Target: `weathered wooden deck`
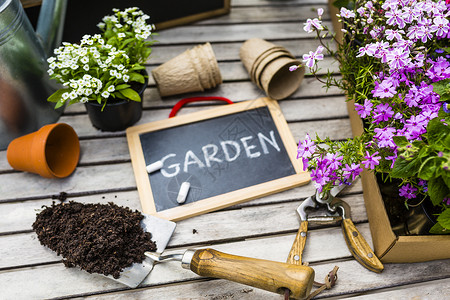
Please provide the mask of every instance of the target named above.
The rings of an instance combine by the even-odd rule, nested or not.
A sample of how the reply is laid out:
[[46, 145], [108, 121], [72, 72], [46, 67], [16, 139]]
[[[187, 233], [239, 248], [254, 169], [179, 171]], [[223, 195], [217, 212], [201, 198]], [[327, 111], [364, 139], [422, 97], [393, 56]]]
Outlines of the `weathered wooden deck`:
[[[202, 278], [184, 269], [176, 262], [157, 265], [139, 288], [132, 290], [114, 281], [78, 270], [65, 268], [56, 254], [40, 245], [31, 227], [39, 207], [53, 203], [52, 196], [66, 191], [68, 199], [87, 203], [112, 202], [135, 209], [140, 209], [140, 203], [124, 132], [104, 133], [93, 128], [82, 105], [74, 105], [66, 110], [60, 121], [70, 124], [76, 131], [80, 138], [82, 152], [80, 162], [74, 174], [63, 180], [49, 180], [33, 174], [13, 171], [6, 161], [6, 151], [0, 151], [0, 299], [34, 299], [91, 297], [95, 298], [134, 299], [282, 299], [282, 296], [224, 280]], [[250, 80], [239, 58], [239, 48], [246, 39], [260, 37], [284, 46], [298, 57], [317, 46], [317, 41], [302, 31], [303, 22], [317, 13], [311, 9], [321, 7], [327, 9], [327, 0], [232, 0], [232, 9], [229, 15], [161, 31], [148, 66], [150, 70], [187, 49], [201, 43], [210, 42], [216, 54], [224, 81], [218, 88], [194, 95], [214, 95], [227, 97], [235, 101], [255, 99], [264, 95]], [[174, 253], [207, 245], [215, 249], [233, 254], [279, 261], [286, 260], [299, 225], [299, 220], [295, 210], [302, 200], [314, 192], [313, 184], [305, 186], [178, 222], [166, 253]], [[339, 279], [335, 287], [320, 294], [317, 298], [396, 299], [444, 299], [450, 297], [450, 260], [410, 264], [387, 264], [382, 274], [375, 274], [362, 267], [350, 254], [339, 227], [310, 227], [304, 258], [316, 270], [316, 280], [321, 281], [335, 265], [339, 266]], [[341, 139], [351, 137], [350, 125], [342, 92], [332, 88], [327, 92], [315, 78], [306, 77], [298, 91], [289, 98], [279, 102], [286, 119], [296, 140], [303, 139], [306, 133]], [[151, 77], [150, 84], [144, 96], [145, 111], [139, 124], [167, 118], [172, 106], [185, 95], [161, 99]], [[344, 198], [351, 206], [353, 220], [363, 235], [370, 241], [370, 233], [363, 201], [361, 184], [357, 183], [346, 191]], [[180, 114], [201, 110], [212, 104], [185, 107]], [[325, 59], [324, 66], [336, 70], [330, 59]]]

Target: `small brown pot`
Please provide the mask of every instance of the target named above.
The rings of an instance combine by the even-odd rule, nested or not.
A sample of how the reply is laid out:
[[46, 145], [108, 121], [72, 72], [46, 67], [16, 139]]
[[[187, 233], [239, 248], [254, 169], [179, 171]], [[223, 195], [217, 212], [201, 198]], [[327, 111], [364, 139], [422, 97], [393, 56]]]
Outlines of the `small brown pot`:
[[77, 134], [72, 127], [64, 123], [56, 123], [43, 126], [37, 131], [15, 139], [10, 143], [7, 149], [7, 160], [13, 169], [35, 173], [47, 178], [63, 178], [69, 176], [75, 169], [78, 163], [80, 152], [80, 146]]

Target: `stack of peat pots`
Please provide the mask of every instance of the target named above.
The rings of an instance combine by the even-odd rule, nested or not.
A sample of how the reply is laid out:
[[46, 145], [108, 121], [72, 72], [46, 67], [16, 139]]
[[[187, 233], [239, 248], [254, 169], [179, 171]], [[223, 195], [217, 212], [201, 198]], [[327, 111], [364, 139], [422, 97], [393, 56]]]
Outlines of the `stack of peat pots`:
[[300, 65], [301, 63], [287, 50], [283, 47], [271, 43], [259, 38], [253, 38], [246, 41], [242, 46], [240, 50], [240, 58], [248, 72], [252, 81], [265, 92], [267, 96], [273, 99], [283, 99], [289, 96], [297, 90], [301, 83], [304, 77], [305, 70], [303, 66], [293, 72], [289, 71], [289, 67], [293, 65]]
[[223, 82], [216, 58], [210, 43], [206, 43], [187, 50], [151, 71], [154, 78], [161, 97], [191, 92], [203, 91], [215, 87]]

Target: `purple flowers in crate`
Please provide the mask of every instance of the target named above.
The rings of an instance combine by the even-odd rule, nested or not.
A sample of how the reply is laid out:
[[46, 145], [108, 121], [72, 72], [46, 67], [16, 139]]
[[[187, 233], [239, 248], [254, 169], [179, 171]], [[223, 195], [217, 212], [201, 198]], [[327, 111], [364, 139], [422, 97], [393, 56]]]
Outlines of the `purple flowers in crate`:
[[[450, 112], [449, 104], [440, 100], [440, 96], [433, 90], [433, 83], [450, 78], [449, 42], [450, 34], [450, 6], [443, 0], [387, 0], [383, 2], [363, 1], [354, 11], [341, 7], [339, 16], [344, 26], [344, 36], [358, 49], [352, 60], [372, 61], [370, 72], [373, 81], [366, 84], [373, 87], [366, 92], [363, 85], [355, 94], [355, 110], [368, 126], [362, 137], [342, 142], [334, 142], [317, 138], [313, 141], [308, 134], [304, 141], [299, 144], [298, 155], [308, 167], [319, 191], [331, 188], [333, 185], [350, 183], [362, 172], [362, 168], [389, 173], [402, 151], [396, 143], [396, 138], [406, 138], [407, 142], [422, 141], [427, 139], [427, 124], [438, 116], [440, 109], [446, 113]], [[319, 17], [307, 20], [303, 29], [308, 32], [316, 32], [321, 44], [317, 50], [303, 55], [303, 62], [310, 68], [312, 73], [317, 76], [317, 61], [323, 59], [325, 51], [336, 58], [345, 57], [346, 53], [333, 52], [322, 40], [328, 35], [328, 29], [321, 21], [323, 10], [319, 10]], [[427, 182], [423, 181], [402, 184], [399, 194], [407, 199], [414, 198], [418, 192], [423, 193], [427, 192]], [[346, 86], [332, 78], [328, 77], [327, 85], [331, 82], [341, 88]], [[437, 44], [444, 45], [441, 49]], [[357, 43], [352, 42], [359, 38]]]

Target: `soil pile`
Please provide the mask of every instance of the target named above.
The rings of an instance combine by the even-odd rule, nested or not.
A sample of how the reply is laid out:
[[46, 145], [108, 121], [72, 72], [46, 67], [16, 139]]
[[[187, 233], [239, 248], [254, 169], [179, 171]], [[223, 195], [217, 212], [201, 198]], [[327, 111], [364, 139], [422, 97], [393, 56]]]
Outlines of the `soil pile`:
[[156, 251], [156, 245], [151, 239], [151, 233], [145, 232], [140, 225], [143, 215], [137, 211], [133, 211], [128, 208], [120, 207], [112, 203], [106, 204], [84, 204], [72, 201], [67, 203], [53, 204], [49, 207], [44, 206], [44, 210], [38, 214], [33, 226], [41, 244], [48, 247], [63, 257], [64, 264], [68, 267], [78, 266], [90, 273], [98, 273], [106, 275], [111, 275], [115, 278], [119, 278], [121, 271], [133, 263], [140, 263], [145, 259], [144, 251]]

